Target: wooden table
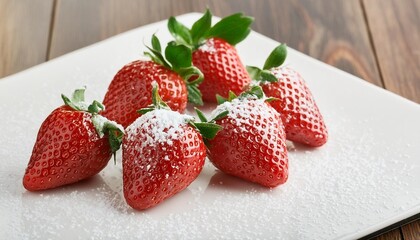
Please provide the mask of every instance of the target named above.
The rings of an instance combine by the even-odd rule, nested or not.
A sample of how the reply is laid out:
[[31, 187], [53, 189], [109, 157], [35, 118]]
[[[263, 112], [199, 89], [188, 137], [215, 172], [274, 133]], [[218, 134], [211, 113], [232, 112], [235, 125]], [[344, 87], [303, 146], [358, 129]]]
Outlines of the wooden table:
[[[153, 22], [165, 19], [169, 16], [195, 11], [202, 12], [207, 5], [216, 16], [224, 16], [240, 11], [255, 17], [254, 30], [288, 45], [313, 57], [350, 73], [420, 104], [420, 0], [267, 0], [233, 0], [229, 1], [167, 0], [88, 0], [0, 0], [0, 78], [9, 75], [125, 31]], [[376, 237], [375, 239], [420, 239], [420, 219]]]

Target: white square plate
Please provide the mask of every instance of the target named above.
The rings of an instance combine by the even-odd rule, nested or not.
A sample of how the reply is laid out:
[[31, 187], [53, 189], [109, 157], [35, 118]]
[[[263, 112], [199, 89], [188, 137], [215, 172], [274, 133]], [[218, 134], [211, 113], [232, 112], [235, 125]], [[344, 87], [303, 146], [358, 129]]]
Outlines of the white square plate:
[[[245, 239], [266, 238], [289, 239], [351, 239], [363, 236], [420, 212], [420, 106], [289, 48], [288, 64], [303, 75], [310, 87], [324, 116], [330, 135], [329, 141], [325, 146], [315, 149], [298, 146], [289, 148], [290, 176], [288, 182], [274, 189], [268, 189], [219, 173], [210, 163], [206, 163], [205, 168], [196, 181], [185, 190], [154, 208], [143, 212], [135, 211], [127, 206], [122, 195], [121, 156], [116, 167], [112, 162], [97, 176], [83, 182], [62, 188], [36, 193], [26, 192], [21, 182], [39, 127], [48, 114], [61, 103], [60, 93], [70, 94], [76, 88], [87, 85], [87, 98], [102, 100], [108, 85], [119, 68], [127, 63], [140, 57], [145, 48], [141, 42], [148, 42], [154, 32], [164, 41], [171, 39], [165, 21], [138, 28], [0, 80], [0, 123], [2, 131], [0, 142], [0, 239], [54, 239], [58, 238], [75, 239], [142, 238], [153, 239]], [[269, 53], [278, 43], [253, 31], [248, 38], [237, 46], [245, 64], [261, 66]], [[190, 25], [200, 16], [197, 12], [178, 17], [181, 22]]]

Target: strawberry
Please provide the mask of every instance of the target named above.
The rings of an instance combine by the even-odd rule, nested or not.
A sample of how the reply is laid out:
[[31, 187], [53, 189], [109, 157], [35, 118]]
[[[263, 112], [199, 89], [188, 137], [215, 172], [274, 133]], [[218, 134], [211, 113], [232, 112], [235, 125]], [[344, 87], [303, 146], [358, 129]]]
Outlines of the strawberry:
[[[153, 35], [152, 40], [152, 48], [148, 47], [149, 52], [144, 53], [152, 59], [149, 61], [137, 60], [126, 65], [116, 74], [109, 86], [103, 102], [108, 107], [102, 114], [106, 117], [119, 123], [126, 127], [132, 123], [139, 116], [136, 110], [146, 107], [152, 103], [151, 88], [151, 82], [156, 81], [161, 87], [159, 90], [162, 97], [172, 109], [182, 112], [186, 109], [187, 100], [192, 103], [202, 105], [201, 94], [196, 86], [203, 80], [202, 74], [197, 68], [192, 66], [192, 54], [190, 49], [182, 45], [178, 45], [173, 42], [169, 43], [165, 50], [165, 59], [162, 54], [161, 49], [161, 45], [157, 37]], [[192, 76], [197, 77], [194, 81], [188, 81]]]
[[[212, 116], [214, 116], [210, 122], [214, 122], [223, 128], [214, 138], [208, 141], [208, 157], [217, 168], [226, 173], [249, 181], [254, 182], [266, 187], [274, 187], [286, 182], [288, 175], [288, 160], [284, 127], [279, 113], [267, 103], [265, 98], [261, 88], [255, 85], [250, 91], [242, 93], [238, 98], [232, 92], [229, 100], [222, 103], [213, 111]], [[204, 117], [200, 117], [203, 121], [207, 122]]]
[[97, 114], [104, 106], [95, 100], [89, 107], [84, 101], [84, 89], [79, 89], [74, 92], [72, 99], [62, 95], [65, 105], [57, 108], [45, 119], [40, 128], [37, 137], [30, 159], [23, 178], [23, 184], [26, 189], [30, 191], [49, 189], [73, 183], [90, 177], [100, 172], [107, 164], [112, 155], [119, 149], [122, 140], [123, 130], [121, 126]]
[[174, 37], [177, 42], [188, 46], [193, 49], [193, 65], [200, 69], [204, 75], [204, 82], [198, 87], [202, 93], [204, 101], [216, 102], [216, 94], [227, 97], [230, 90], [239, 95], [251, 81], [245, 67], [242, 63], [234, 46], [238, 43], [245, 39], [250, 32], [250, 26], [254, 19], [246, 16], [240, 13], [234, 14], [224, 18], [211, 28], [212, 15], [208, 9], [205, 14], [189, 29], [172, 17], [168, 20], [168, 29]]
[[283, 122], [285, 126], [286, 136], [288, 140], [305, 144], [314, 147], [318, 147], [323, 145], [327, 142], [328, 134], [325, 123], [313, 96], [306, 83], [300, 74], [291, 68], [281, 66], [285, 59], [287, 54], [287, 50], [285, 45], [280, 45], [272, 51], [265, 63], [263, 69], [250, 66], [246, 67], [252, 78], [256, 80], [257, 84], [261, 85], [264, 92], [268, 97], [277, 98], [269, 103], [281, 114]]
[[167, 104], [163, 102], [158, 93], [157, 83], [153, 89], [153, 105], [140, 111], [143, 115], [131, 124], [127, 129], [127, 133], [123, 140], [123, 184], [124, 196], [128, 204], [135, 209], [142, 210], [152, 207], [181, 191], [190, 185], [193, 180], [199, 175], [203, 167], [206, 155], [206, 149], [201, 134], [209, 138], [213, 137], [220, 128], [220, 127], [214, 124], [198, 123], [193, 123], [193, 117], [170, 110]]

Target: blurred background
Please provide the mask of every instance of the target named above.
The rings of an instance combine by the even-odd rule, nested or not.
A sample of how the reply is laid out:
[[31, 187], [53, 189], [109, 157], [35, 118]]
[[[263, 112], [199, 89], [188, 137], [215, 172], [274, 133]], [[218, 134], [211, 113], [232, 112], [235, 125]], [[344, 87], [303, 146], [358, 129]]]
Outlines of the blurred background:
[[[380, 87], [384, 88], [420, 104], [420, 50], [418, 46], [420, 42], [420, 0], [276, 0], [215, 0], [211, 1], [187, 0], [88, 0], [0, 0], [0, 78], [10, 75], [125, 31], [150, 23], [166, 19], [170, 16], [191, 12], [203, 12], [208, 6], [215, 16], [222, 17], [240, 11], [255, 18], [252, 29], [324, 62], [357, 76]], [[420, 239], [420, 220], [398, 228], [376, 239]]]

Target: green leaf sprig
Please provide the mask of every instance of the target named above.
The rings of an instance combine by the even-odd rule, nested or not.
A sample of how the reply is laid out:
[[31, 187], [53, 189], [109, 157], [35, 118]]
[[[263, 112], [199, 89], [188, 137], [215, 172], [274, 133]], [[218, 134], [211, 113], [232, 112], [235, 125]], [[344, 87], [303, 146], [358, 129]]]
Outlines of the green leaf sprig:
[[179, 43], [188, 46], [194, 50], [198, 48], [202, 44], [204, 40], [217, 37], [223, 39], [232, 45], [236, 45], [247, 37], [251, 30], [250, 26], [254, 20], [252, 17], [246, 16], [242, 13], [236, 13], [222, 19], [212, 27], [212, 14], [208, 8], [200, 19], [196, 21], [190, 29], [181, 23], [177, 21], [175, 17], [170, 17], [168, 21], [168, 28], [177, 43]]
[[89, 105], [85, 101], [84, 93], [86, 88], [76, 89], [73, 93], [71, 98], [69, 98], [63, 94], [61, 96], [64, 102], [64, 104], [77, 111], [83, 111], [92, 114], [92, 122], [98, 135], [101, 137], [108, 134], [109, 145], [110, 143], [111, 150], [114, 156], [114, 163], [116, 160], [116, 151], [120, 149], [121, 144], [124, 133], [124, 130], [122, 126], [98, 114], [106, 107], [101, 103], [95, 100]]
[[287, 46], [284, 44], [282, 44], [278, 46], [270, 53], [264, 64], [263, 69], [253, 66], [248, 66], [246, 67], [247, 71], [252, 79], [261, 82], [277, 82], [278, 78], [269, 70], [271, 69], [280, 66], [283, 64], [287, 56]]
[[162, 48], [159, 39], [153, 34], [151, 41], [153, 47], [146, 46], [150, 52], [145, 52], [144, 54], [149, 57], [155, 62], [179, 74], [184, 80], [186, 84], [188, 93], [188, 101], [194, 104], [199, 105], [203, 105], [202, 95], [197, 86], [203, 81], [204, 77], [202, 73], [199, 69], [192, 65], [192, 50], [185, 45], [177, 43], [174, 41], [169, 42], [162, 54]]
[[[219, 113], [214, 117], [212, 119], [208, 120], [202, 111], [197, 108], [195, 108], [197, 115], [201, 121], [201, 123], [193, 123], [199, 128], [203, 127], [209, 136], [211, 136], [206, 139], [213, 139], [217, 132], [223, 128], [215, 123], [215, 122], [228, 116], [229, 112], [228, 110], [223, 111]], [[259, 99], [265, 99], [265, 101], [270, 101], [274, 98], [266, 98], [260, 86], [254, 86], [238, 96], [230, 90], [227, 100], [219, 95], [216, 95], [218, 104], [222, 104], [227, 101], [231, 102], [233, 99], [240, 98], [249, 98], [251, 97]], [[206, 143], [207, 145], [207, 140]]]
[[227, 101], [230, 102], [235, 99], [240, 98], [248, 98], [265, 99], [263, 100], [269, 102], [277, 99], [275, 98], [266, 98], [266, 97], [261, 87], [259, 86], [253, 86], [247, 90], [243, 92], [238, 96], [233, 92], [231, 90], [229, 93], [228, 98], [225, 98], [219, 95], [216, 95], [216, 98], [219, 105], [222, 104]]
[[[203, 122], [203, 116], [205, 120], [204, 114], [201, 113], [201, 116], [199, 115], [200, 120], [202, 120], [202, 122], [189, 121], [188, 124], [189, 124], [200, 132], [204, 139], [213, 139], [216, 135], [222, 128], [222, 127], [218, 125], [213, 122]], [[164, 109], [170, 111], [172, 111], [168, 105], [163, 101], [158, 92], [158, 85], [154, 84], [152, 88], [152, 104], [145, 108], [138, 110], [138, 113], [143, 114], [153, 111], [157, 109]]]

